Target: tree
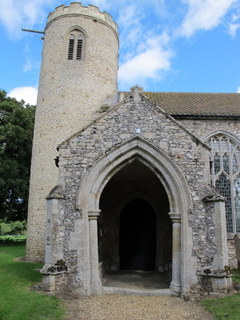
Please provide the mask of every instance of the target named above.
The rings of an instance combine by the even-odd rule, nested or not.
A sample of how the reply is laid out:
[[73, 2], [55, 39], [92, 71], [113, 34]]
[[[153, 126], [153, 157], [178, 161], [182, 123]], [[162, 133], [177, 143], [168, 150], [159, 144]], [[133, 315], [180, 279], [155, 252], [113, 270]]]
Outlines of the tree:
[[13, 98], [7, 97], [5, 90], [0, 90], [0, 218], [4, 218], [8, 221], [22, 220], [26, 219], [27, 213], [28, 195], [31, 155], [33, 131], [34, 124], [35, 106], [25, 105], [24, 101], [19, 102]]

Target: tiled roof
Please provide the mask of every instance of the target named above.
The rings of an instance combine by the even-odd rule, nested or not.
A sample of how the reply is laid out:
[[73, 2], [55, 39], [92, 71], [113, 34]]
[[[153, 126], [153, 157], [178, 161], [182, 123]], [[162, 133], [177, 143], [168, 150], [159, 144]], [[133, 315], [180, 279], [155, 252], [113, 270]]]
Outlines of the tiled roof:
[[161, 107], [163, 110], [169, 114], [177, 116], [213, 116], [236, 117], [240, 117], [240, 93], [193, 93], [161, 92], [143, 92], [144, 95], [157, 105]]

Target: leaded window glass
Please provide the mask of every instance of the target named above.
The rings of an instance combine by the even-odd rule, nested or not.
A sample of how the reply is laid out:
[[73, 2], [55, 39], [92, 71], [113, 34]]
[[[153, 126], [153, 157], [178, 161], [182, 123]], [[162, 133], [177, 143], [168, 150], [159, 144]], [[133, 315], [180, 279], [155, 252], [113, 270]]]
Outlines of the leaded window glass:
[[240, 145], [230, 137], [224, 134], [218, 134], [211, 137], [208, 141], [211, 148], [210, 161], [211, 165], [210, 167], [211, 171], [212, 183], [214, 185], [221, 195], [223, 195], [226, 199], [225, 208], [226, 206], [226, 212], [227, 232], [231, 232], [236, 233], [240, 232]]

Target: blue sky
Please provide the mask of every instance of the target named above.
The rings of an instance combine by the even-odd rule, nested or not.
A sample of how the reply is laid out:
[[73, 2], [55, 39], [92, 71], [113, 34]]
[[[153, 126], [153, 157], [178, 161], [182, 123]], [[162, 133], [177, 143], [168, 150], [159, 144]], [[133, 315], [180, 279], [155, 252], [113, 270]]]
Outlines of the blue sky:
[[[81, 1], [83, 5], [94, 4], [102, 10], [110, 13], [119, 26], [120, 41], [119, 74], [119, 90], [127, 90], [135, 84], [141, 85], [145, 91], [190, 92], [240, 92], [240, 0], [120, 0], [116, 1], [104, 0], [94, 0], [90, 1]], [[69, 5], [70, 1], [54, 0], [0, 0], [0, 39], [1, 43], [0, 58], [0, 88], [6, 90], [10, 95], [30, 103], [35, 103], [40, 69], [42, 44], [41, 35], [37, 34], [22, 32], [20, 28], [28, 28], [43, 31], [48, 13], [61, 4]]]

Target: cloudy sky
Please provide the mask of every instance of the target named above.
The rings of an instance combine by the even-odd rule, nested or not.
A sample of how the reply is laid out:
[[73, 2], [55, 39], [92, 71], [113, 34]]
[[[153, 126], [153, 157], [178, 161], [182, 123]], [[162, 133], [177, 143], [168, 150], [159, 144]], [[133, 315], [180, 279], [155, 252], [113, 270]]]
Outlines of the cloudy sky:
[[[81, 1], [83, 5], [94, 4], [102, 10], [110, 13], [119, 26], [120, 40], [119, 90], [127, 90], [135, 84], [141, 85], [145, 91], [192, 92], [240, 92], [240, 0], [94, 0], [90, 1]], [[6, 90], [10, 95], [35, 105], [41, 59], [42, 42], [40, 34], [22, 32], [20, 28], [28, 28], [43, 31], [48, 13], [61, 4], [69, 5], [69, 1], [59, 0], [0, 0], [0, 39], [1, 43], [0, 58], [0, 88]]]

